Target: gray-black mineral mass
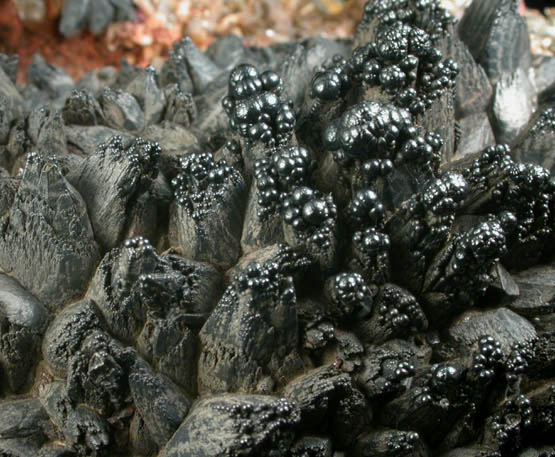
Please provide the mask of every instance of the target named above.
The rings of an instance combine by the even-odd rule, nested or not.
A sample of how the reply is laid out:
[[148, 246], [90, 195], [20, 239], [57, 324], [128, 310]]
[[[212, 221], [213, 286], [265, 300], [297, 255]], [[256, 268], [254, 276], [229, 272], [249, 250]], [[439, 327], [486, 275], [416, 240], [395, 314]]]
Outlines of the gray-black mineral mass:
[[[265, 47], [245, 47], [237, 37], [221, 37], [204, 53], [188, 37], [176, 43], [161, 68], [123, 66], [94, 70], [75, 83], [63, 70], [35, 56], [25, 85], [15, 85], [18, 57], [0, 55], [0, 191], [0, 457], [555, 457], [555, 82], [555, 57], [533, 58], [517, 0], [474, 0], [459, 23], [439, 6], [439, 0], [369, 0], [352, 39], [317, 38]], [[135, 8], [128, 0], [67, 0], [59, 30], [67, 37], [86, 29], [98, 34], [112, 21], [133, 17]]]

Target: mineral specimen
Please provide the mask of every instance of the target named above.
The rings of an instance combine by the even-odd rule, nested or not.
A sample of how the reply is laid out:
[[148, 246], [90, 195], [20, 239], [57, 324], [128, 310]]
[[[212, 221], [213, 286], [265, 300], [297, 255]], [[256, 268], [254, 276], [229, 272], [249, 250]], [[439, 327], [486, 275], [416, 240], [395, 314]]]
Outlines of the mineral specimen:
[[[17, 58], [0, 57], [0, 456], [229, 457], [536, 457], [554, 455], [555, 409], [555, 177], [555, 132], [549, 64], [530, 58], [525, 23], [518, 15], [515, 0], [474, 1], [459, 24], [433, 0], [369, 0], [354, 38], [345, 41], [320, 38], [265, 47], [245, 47], [237, 37], [221, 37], [203, 54], [188, 37], [176, 43], [161, 68], [123, 66], [96, 70], [75, 83], [60, 69], [36, 56], [25, 85], [15, 85]], [[87, 26], [95, 32], [131, 8], [128, 0], [66, 1], [61, 26], [67, 36]]]

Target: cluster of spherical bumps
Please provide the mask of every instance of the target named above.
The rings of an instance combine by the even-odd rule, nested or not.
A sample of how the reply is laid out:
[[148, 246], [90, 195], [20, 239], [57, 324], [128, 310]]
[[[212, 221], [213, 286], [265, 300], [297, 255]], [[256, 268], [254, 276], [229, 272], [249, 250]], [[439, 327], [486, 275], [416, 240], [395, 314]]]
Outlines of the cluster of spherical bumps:
[[269, 215], [274, 213], [279, 212], [285, 194], [292, 189], [306, 184], [310, 175], [314, 168], [314, 162], [311, 158], [307, 149], [303, 147], [293, 146], [284, 146], [279, 148], [272, 154], [271, 158], [262, 158], [256, 161], [254, 167], [254, 175], [259, 193], [258, 200], [259, 205], [258, 212], [259, 216], [263, 219]]
[[222, 104], [229, 117], [231, 127], [239, 132], [244, 137], [252, 141], [260, 141], [267, 143], [274, 141], [279, 143], [288, 138], [294, 126], [295, 118], [292, 102], [283, 103], [278, 97], [282, 89], [280, 76], [272, 71], [267, 71], [259, 75], [257, 69], [251, 65], [244, 64], [238, 66], [231, 72], [229, 80], [229, 94], [222, 100]]
[[301, 236], [309, 237], [317, 244], [325, 249], [329, 244], [329, 240], [320, 229], [327, 226], [331, 226], [337, 214], [337, 209], [330, 196], [326, 197], [322, 195], [319, 191], [303, 186], [294, 189], [284, 200], [282, 205], [283, 209], [283, 218], [286, 223], [292, 226], [294, 230], [301, 234]]
[[233, 175], [237, 175], [238, 172], [224, 162], [216, 162], [213, 158], [212, 154], [207, 152], [200, 152], [191, 154], [180, 159], [179, 163], [181, 172], [172, 180], [176, 201], [190, 212], [194, 218], [200, 218], [211, 206], [214, 200], [221, 198], [226, 189], [225, 185], [227, 180]]

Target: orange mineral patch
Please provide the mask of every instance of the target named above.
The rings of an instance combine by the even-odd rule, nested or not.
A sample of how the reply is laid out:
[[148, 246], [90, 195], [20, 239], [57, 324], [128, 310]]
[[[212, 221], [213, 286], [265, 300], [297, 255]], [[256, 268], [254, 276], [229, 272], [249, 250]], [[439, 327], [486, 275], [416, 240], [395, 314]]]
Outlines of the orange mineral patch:
[[122, 50], [108, 51], [104, 37], [95, 37], [87, 32], [70, 39], [63, 39], [57, 30], [57, 17], [59, 13], [59, 7], [55, 9], [55, 3], [51, 2], [51, 17], [39, 24], [25, 24], [20, 21], [13, 3], [9, 0], [0, 0], [0, 52], [10, 55], [18, 53], [20, 60], [18, 78], [19, 82], [24, 82], [26, 73], [26, 69], [32, 60], [35, 53], [40, 53], [49, 62], [59, 66], [64, 69], [74, 78], [78, 78], [90, 70], [108, 65], [118, 66], [120, 59], [125, 55]]

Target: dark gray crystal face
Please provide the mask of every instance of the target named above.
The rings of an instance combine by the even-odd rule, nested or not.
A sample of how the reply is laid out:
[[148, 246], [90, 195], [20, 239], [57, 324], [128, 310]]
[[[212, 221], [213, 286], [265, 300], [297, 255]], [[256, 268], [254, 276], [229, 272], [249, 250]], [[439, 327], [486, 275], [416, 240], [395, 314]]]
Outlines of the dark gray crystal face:
[[[83, 161], [81, 167], [77, 167], [68, 174], [68, 179], [84, 196], [91, 218], [92, 227], [97, 238], [105, 249], [114, 248], [128, 236], [145, 235], [150, 234], [148, 229], [151, 217], [156, 217], [157, 196], [148, 197], [153, 193], [154, 181], [157, 177], [160, 148], [158, 144], [139, 137], [129, 142], [118, 135], [99, 145], [97, 150]], [[137, 230], [133, 230], [131, 223], [135, 216], [139, 218]]]
[[80, 296], [86, 289], [90, 274], [97, 266], [99, 259], [98, 246], [94, 239], [92, 229], [83, 197], [64, 179], [55, 157], [44, 157], [32, 152], [28, 157], [24, 172], [10, 210], [2, 216], [0, 267], [13, 276], [51, 310], [56, 310]]
[[[264, 382], [269, 380], [272, 384], [279, 379], [282, 383], [291, 375], [288, 370], [297, 369], [301, 362], [296, 351], [297, 341], [297, 322], [295, 292], [292, 278], [282, 273], [278, 263], [268, 261], [263, 264], [251, 263], [244, 272], [237, 275], [199, 333], [202, 347], [199, 363], [199, 390], [206, 392], [231, 392], [235, 391], [254, 392], [265, 389]], [[277, 348], [275, 352], [269, 348]]]
[[184, 455], [213, 456], [238, 455], [250, 456], [280, 454], [290, 447], [295, 427], [299, 422], [299, 412], [287, 399], [256, 395], [235, 395], [216, 396], [203, 400], [197, 404], [173, 436], [161, 454], [166, 457]]
[[[434, 0], [370, 0], [354, 35], [346, 39], [317, 38], [263, 47], [245, 46], [241, 37], [220, 37], [204, 52], [188, 37], [176, 42], [162, 66], [137, 67], [128, 63], [91, 71], [75, 83], [63, 70], [36, 55], [24, 84], [16, 84], [18, 57], [0, 55], [0, 457], [545, 457], [554, 455], [555, 399], [555, 159], [552, 59], [531, 58], [524, 19], [517, 13], [517, 0], [473, 1], [459, 24]], [[130, 0], [66, 0], [59, 29], [65, 37], [89, 30], [98, 34], [116, 20], [132, 19], [136, 8]]]
[[175, 201], [170, 211], [170, 235], [171, 243], [181, 248], [186, 257], [228, 267], [234, 264], [240, 255], [239, 239], [242, 228], [242, 217], [245, 203], [246, 187], [244, 179], [240, 173], [223, 160], [216, 162], [211, 153], [194, 153], [180, 159], [180, 173], [171, 181], [174, 188]]

